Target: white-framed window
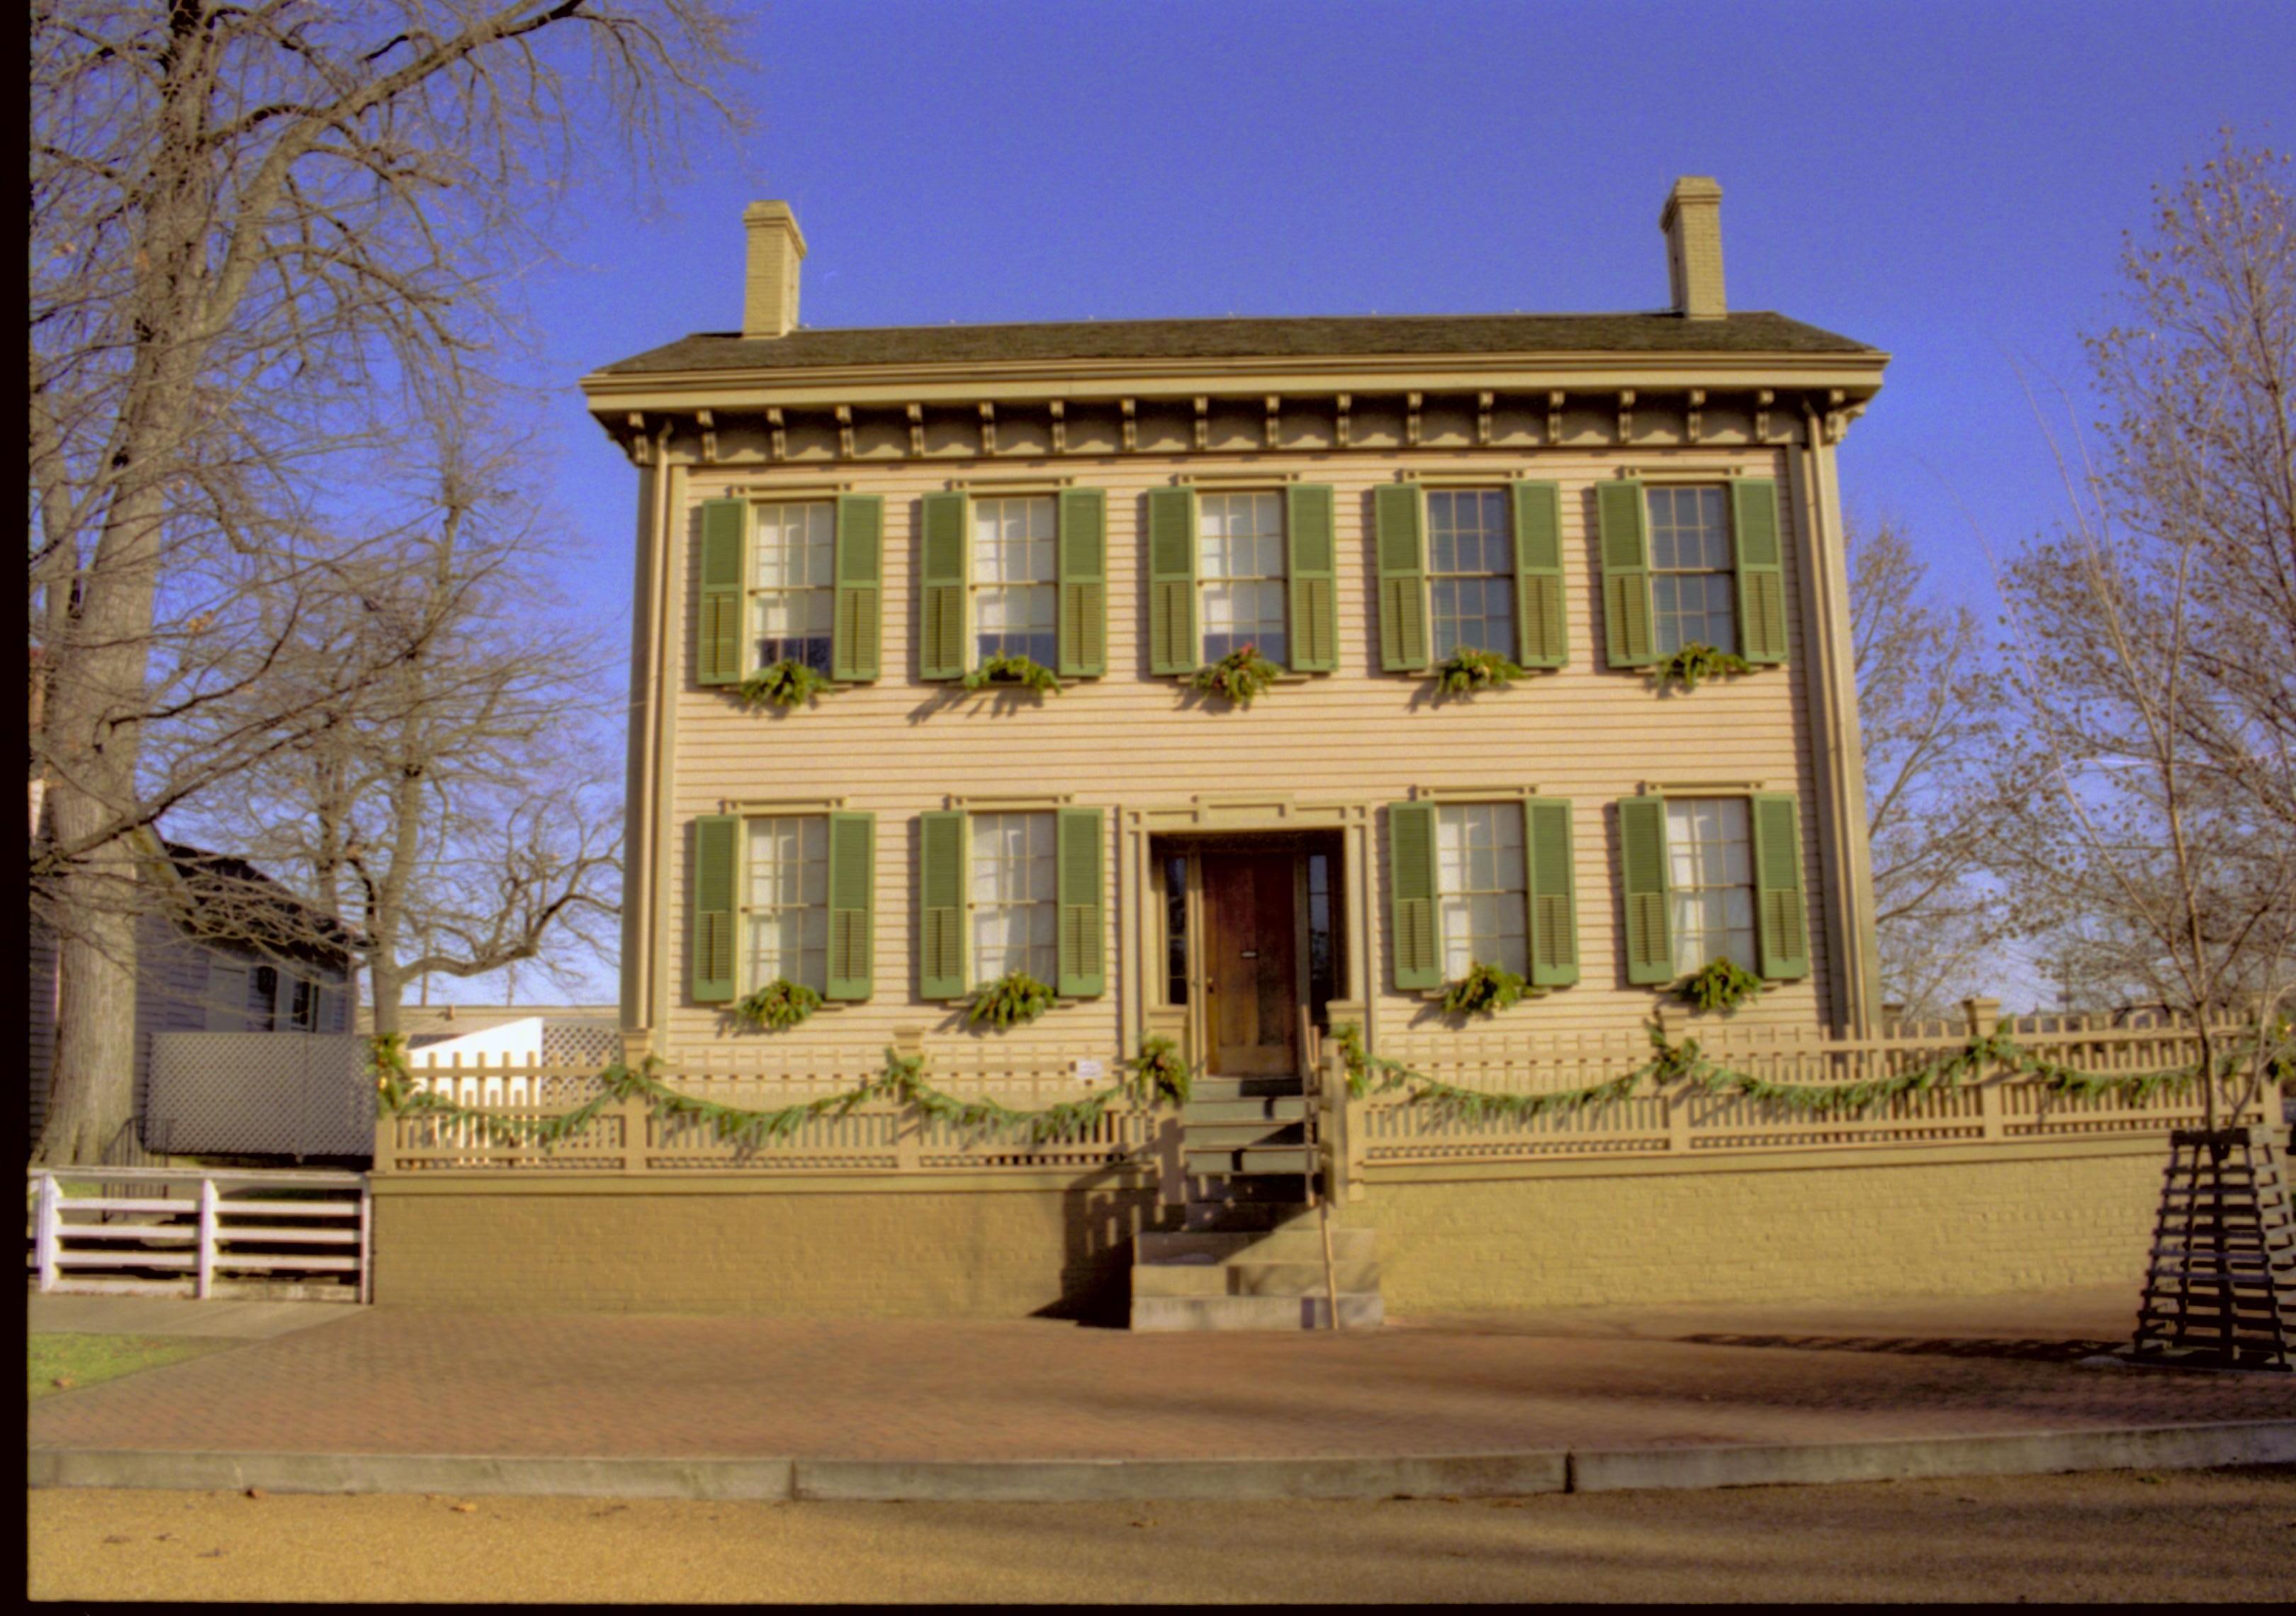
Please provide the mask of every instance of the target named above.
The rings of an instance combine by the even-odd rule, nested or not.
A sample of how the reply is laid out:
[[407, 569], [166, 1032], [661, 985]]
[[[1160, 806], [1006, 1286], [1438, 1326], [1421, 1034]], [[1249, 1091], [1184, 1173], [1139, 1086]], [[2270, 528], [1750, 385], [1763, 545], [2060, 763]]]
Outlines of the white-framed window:
[[318, 983], [300, 977], [291, 980], [289, 999], [288, 1024], [292, 1029], [308, 1032], [319, 1030], [322, 997], [322, 988]]
[[835, 507], [828, 501], [760, 504], [754, 513], [749, 598], [750, 619], [750, 652], [753, 670], [788, 660], [827, 675], [831, 669], [833, 610]]
[[281, 975], [275, 966], [258, 964], [248, 970], [243, 1026], [244, 1030], [265, 1032], [275, 1030]]
[[1516, 653], [1515, 606], [1516, 578], [1506, 493], [1498, 489], [1430, 489], [1426, 496], [1430, 606], [1433, 657], [1439, 663], [1461, 650], [1481, 650], [1512, 657]]
[[1026, 656], [1047, 669], [1057, 666], [1057, 521], [1054, 499], [1049, 496], [979, 497], [972, 502], [972, 616], [974, 666], [994, 654]]
[[1285, 541], [1282, 496], [1272, 492], [1203, 493], [1199, 498], [1199, 587], [1201, 608], [1201, 658], [1210, 664], [1250, 644], [1273, 663], [1288, 664]]
[[1747, 802], [1742, 799], [1669, 799], [1666, 805], [1671, 936], [1676, 972], [1687, 975], [1724, 956], [1750, 972], [1757, 969], [1754, 890]]
[[1445, 978], [1456, 981], [1479, 962], [1527, 976], [1524, 833], [1524, 811], [1519, 803], [1442, 805], [1437, 810], [1438, 879]]
[[752, 991], [782, 979], [825, 992], [829, 922], [827, 881], [828, 849], [827, 819], [818, 815], [752, 817], [744, 822], [744, 875], [742, 886], [743, 991]]
[[994, 982], [1013, 970], [1021, 970], [1043, 983], [1054, 983], [1057, 977], [1056, 937], [1055, 816], [1049, 811], [978, 812], [969, 817], [969, 867], [972, 972], [976, 986]]
[[1660, 656], [1669, 656], [1689, 644], [1703, 644], [1731, 653], [1737, 651], [1734, 574], [1725, 491], [1718, 487], [1657, 487], [1645, 489], [1649, 529], [1654, 647]]

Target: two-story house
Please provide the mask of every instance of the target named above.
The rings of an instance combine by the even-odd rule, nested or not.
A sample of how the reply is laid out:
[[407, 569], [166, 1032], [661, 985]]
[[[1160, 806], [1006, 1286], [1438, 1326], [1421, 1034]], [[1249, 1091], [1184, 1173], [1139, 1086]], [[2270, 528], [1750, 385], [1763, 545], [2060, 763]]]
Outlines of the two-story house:
[[[1736, 1025], [1860, 1034], [1879, 1011], [1835, 447], [1881, 385], [1886, 354], [1776, 314], [1726, 307], [1715, 183], [1685, 178], [1663, 205], [1670, 307], [1628, 314], [1245, 318], [823, 330], [797, 320], [805, 240], [787, 205], [751, 205], [742, 328], [692, 335], [586, 376], [588, 406], [638, 469], [621, 1017], [627, 1051], [676, 1078], [850, 1077], [904, 1051], [947, 1093], [986, 1092], [1023, 1068], [1092, 1091], [1160, 1037], [1197, 1072], [1197, 1100], [1283, 1122], [1308, 1052], [1343, 1023], [1383, 1054], [1436, 1062], [1515, 1041], [1632, 1038], [1681, 979], [1726, 959], [1763, 983]], [[668, 1133], [588, 1146], [608, 1168], [487, 1185], [428, 1173], [392, 1181], [381, 1228], [406, 1228], [408, 1295], [509, 1294], [526, 1280], [480, 1251], [540, 1237], [586, 1243], [601, 1305], [1027, 1310], [1124, 1261], [1127, 1231], [1177, 1226], [1173, 1181], [1120, 1163], [1095, 1179], [1028, 1178], [1025, 1152], [976, 1183], [958, 1170], [986, 1160], [826, 1131], [765, 1173], [701, 1183], [717, 1159]], [[1187, 1126], [1188, 1181], [1302, 1169], [1294, 1133], [1266, 1157], [1207, 1110]], [[1468, 1019], [1441, 1001], [1476, 972], [1523, 984], [1519, 1004]], [[972, 1013], [989, 992], [1050, 1001], [1007, 1026]], [[608, 1194], [679, 1197], [675, 1211], [600, 1210]], [[759, 1012], [819, 1000], [791, 1025]], [[952, 1279], [917, 1252], [941, 1240]]]

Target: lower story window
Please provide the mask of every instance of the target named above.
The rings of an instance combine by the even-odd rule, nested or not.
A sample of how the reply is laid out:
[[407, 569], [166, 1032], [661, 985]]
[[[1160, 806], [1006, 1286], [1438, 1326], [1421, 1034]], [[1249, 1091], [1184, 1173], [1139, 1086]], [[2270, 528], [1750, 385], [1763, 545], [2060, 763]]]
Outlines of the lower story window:
[[976, 985], [985, 985], [1019, 970], [1048, 985], [1057, 978], [1054, 816], [1046, 812], [977, 813], [971, 819], [970, 873], [972, 968]]
[[752, 818], [746, 822], [744, 915], [746, 988], [752, 991], [783, 979], [819, 991], [825, 991], [828, 932], [827, 885], [827, 821], [817, 815]]
[[1671, 932], [1676, 972], [1685, 975], [1725, 957], [1750, 971], [1757, 965], [1753, 893], [1747, 803], [1740, 799], [1670, 800], [1666, 806]]
[[275, 1029], [279, 977], [278, 970], [269, 965], [257, 965], [249, 970], [244, 1025], [246, 1030], [268, 1032]]
[[1522, 809], [1516, 804], [1461, 804], [1438, 809], [1438, 864], [1445, 977], [1458, 980], [1478, 962], [1524, 975], [1527, 972]]

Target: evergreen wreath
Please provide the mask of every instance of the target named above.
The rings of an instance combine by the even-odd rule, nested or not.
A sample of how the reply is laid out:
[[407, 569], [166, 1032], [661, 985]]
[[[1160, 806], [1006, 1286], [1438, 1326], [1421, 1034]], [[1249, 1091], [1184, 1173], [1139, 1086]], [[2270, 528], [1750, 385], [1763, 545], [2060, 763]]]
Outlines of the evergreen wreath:
[[969, 1025], [986, 1022], [1001, 1029], [1033, 1021], [1054, 1005], [1055, 989], [1023, 971], [1016, 969], [979, 990], [971, 999], [964, 1019]]
[[1187, 1104], [1192, 1088], [1192, 1072], [1181, 1057], [1173, 1040], [1160, 1037], [1144, 1037], [1131, 1065], [1140, 1099], [1152, 1104], [1166, 1099], [1179, 1106]]
[[821, 996], [811, 987], [783, 978], [763, 986], [734, 1005], [734, 1014], [750, 1023], [774, 1030], [784, 1030], [802, 1023], [822, 1005]]
[[1528, 988], [1523, 977], [1498, 966], [1477, 961], [1462, 979], [1448, 985], [1441, 1002], [1444, 1009], [1453, 1014], [1487, 1016], [1521, 1002]]
[[743, 703], [752, 708], [767, 705], [793, 709], [810, 702], [816, 695], [835, 688], [832, 681], [807, 664], [784, 658], [746, 677], [737, 688]]
[[994, 684], [1020, 685], [1037, 693], [1060, 693], [1063, 687], [1058, 674], [1026, 655], [997, 652], [984, 658], [980, 664], [964, 676], [964, 688], [977, 691]]
[[1742, 657], [1702, 643], [1694, 642], [1685, 644], [1670, 656], [1651, 666], [1650, 676], [1655, 685], [1662, 685], [1670, 680], [1680, 683], [1686, 691], [1695, 691], [1702, 679], [1751, 673], [1753, 667]]
[[1702, 1010], [1728, 1012], [1765, 990], [1765, 980], [1742, 968], [1726, 956], [1719, 956], [1675, 983], [1673, 990], [1682, 1001]]
[[1282, 666], [1263, 656], [1254, 644], [1247, 644], [1197, 671], [1191, 677], [1190, 685], [1196, 690], [1222, 698], [1238, 708], [1249, 709], [1254, 698], [1268, 690], [1284, 670]]
[[1434, 669], [1439, 693], [1448, 695], [1470, 695], [1480, 690], [1507, 687], [1514, 679], [1527, 677], [1527, 670], [1500, 652], [1460, 647]]

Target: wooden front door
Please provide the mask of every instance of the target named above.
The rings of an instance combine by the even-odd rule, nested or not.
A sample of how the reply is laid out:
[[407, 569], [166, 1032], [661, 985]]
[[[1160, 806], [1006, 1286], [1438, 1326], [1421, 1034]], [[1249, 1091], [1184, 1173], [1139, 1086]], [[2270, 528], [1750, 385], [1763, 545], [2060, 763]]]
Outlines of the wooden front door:
[[1288, 851], [1261, 853], [1206, 852], [1201, 862], [1206, 954], [1203, 964], [1210, 1076], [1289, 1073], [1296, 1070], [1300, 981], [1295, 890], [1295, 853]]

